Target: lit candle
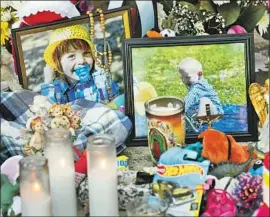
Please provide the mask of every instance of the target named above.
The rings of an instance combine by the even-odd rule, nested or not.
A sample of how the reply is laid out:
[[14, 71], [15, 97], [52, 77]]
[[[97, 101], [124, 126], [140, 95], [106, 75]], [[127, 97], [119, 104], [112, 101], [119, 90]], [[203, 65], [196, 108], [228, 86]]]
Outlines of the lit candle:
[[75, 178], [74, 159], [72, 149], [72, 144], [70, 138], [70, 134], [68, 130], [62, 129], [53, 129], [45, 132], [45, 155], [48, 159], [49, 170], [50, 180], [50, 186], [52, 198], [52, 211], [54, 216], [77, 216], [77, 204], [75, 184]]
[[30, 157], [23, 158], [20, 162], [20, 193], [22, 200], [22, 216], [52, 216], [51, 209], [51, 198], [49, 192], [49, 179], [48, 174], [47, 159], [43, 157], [39, 156], [28, 156]]
[[118, 216], [118, 206], [117, 183], [117, 166], [116, 149], [114, 143], [114, 139], [106, 135], [97, 135], [89, 138], [88, 140], [87, 153], [88, 172], [89, 188], [89, 202], [90, 216]]

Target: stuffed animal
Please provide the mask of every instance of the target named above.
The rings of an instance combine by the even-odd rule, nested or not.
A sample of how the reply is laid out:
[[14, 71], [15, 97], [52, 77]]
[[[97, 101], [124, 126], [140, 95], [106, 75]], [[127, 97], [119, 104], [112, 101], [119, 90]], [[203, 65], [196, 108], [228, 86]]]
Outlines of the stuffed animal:
[[22, 89], [21, 85], [19, 84], [18, 80], [13, 72], [11, 71], [10, 66], [13, 62], [13, 58], [11, 54], [7, 51], [5, 47], [1, 46], [1, 85], [1, 89], [5, 86], [5, 82], [7, 84], [9, 89], [12, 91], [18, 90]]
[[[241, 164], [245, 162], [249, 159], [250, 155], [248, 151], [248, 146], [246, 145], [239, 145], [232, 136], [213, 129], [208, 129], [201, 134], [197, 137], [203, 139], [203, 144], [202, 157], [209, 159], [212, 163], [217, 164], [219, 164], [225, 162], [230, 162], [238, 164]], [[254, 153], [253, 158], [257, 157], [256, 153]]]
[[1, 212], [2, 214], [6, 213], [11, 206], [13, 202], [13, 197], [18, 193], [19, 189], [19, 185], [18, 183], [14, 184], [14, 185], [10, 183], [8, 178], [5, 174], [1, 174]]

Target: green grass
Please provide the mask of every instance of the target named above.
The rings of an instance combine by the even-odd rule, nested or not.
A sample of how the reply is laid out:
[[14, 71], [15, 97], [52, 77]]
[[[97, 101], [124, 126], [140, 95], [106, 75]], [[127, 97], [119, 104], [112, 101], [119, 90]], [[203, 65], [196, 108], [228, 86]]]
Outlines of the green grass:
[[[145, 48], [139, 48], [133, 49], [133, 75], [140, 81], [145, 81], [151, 83], [156, 89], [159, 96], [176, 96], [182, 98], [187, 94], [187, 88], [182, 82], [179, 74], [177, 68], [182, 59], [186, 57], [193, 57], [202, 63], [203, 67], [204, 76], [216, 91], [223, 105], [224, 104], [246, 104], [246, 88], [245, 65], [244, 47], [243, 44], [217, 44], [215, 45], [199, 45], [171, 47]], [[221, 79], [221, 74], [226, 74], [224, 78]]]

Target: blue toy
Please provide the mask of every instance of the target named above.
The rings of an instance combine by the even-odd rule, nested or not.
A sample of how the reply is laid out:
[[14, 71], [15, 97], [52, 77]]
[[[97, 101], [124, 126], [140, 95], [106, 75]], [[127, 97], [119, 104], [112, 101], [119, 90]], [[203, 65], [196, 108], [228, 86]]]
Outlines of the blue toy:
[[200, 162], [204, 162], [202, 161], [207, 160], [201, 156], [202, 151], [203, 147], [201, 142], [195, 142], [197, 143], [193, 143], [188, 145], [183, 149], [185, 149], [197, 152], [197, 156], [196, 161]]
[[253, 175], [258, 175], [262, 177], [263, 173], [263, 161], [261, 159], [257, 159], [254, 163], [252, 167], [250, 167], [249, 172]]

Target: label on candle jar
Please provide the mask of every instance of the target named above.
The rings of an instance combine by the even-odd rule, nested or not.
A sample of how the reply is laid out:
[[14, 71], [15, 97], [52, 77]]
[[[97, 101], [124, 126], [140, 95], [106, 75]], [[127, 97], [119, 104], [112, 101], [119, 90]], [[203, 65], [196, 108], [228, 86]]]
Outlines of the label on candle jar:
[[161, 155], [163, 153], [170, 148], [176, 146], [183, 147], [185, 143], [185, 124], [184, 107], [184, 103], [182, 100], [175, 97], [158, 97], [145, 102], [145, 109], [147, 118], [148, 132], [148, 145], [152, 155], [153, 159], [157, 162]]

